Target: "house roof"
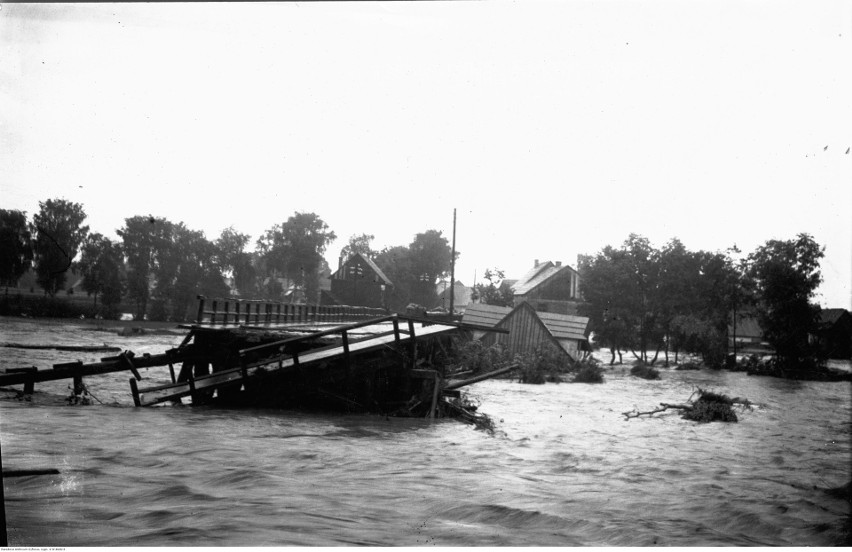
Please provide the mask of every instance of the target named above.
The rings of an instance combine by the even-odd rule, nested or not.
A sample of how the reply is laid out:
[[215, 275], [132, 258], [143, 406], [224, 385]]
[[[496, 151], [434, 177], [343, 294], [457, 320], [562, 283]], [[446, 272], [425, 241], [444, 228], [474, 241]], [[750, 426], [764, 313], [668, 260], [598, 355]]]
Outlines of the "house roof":
[[843, 308], [831, 308], [829, 309], [822, 309], [820, 312], [820, 324], [825, 325], [832, 325], [836, 323], [844, 314], [849, 312]]
[[515, 295], [526, 295], [543, 283], [562, 271], [567, 270], [574, 271], [569, 265], [561, 266], [556, 266], [551, 260], [538, 265], [525, 274], [512, 286], [512, 290]]
[[755, 317], [747, 317], [737, 320], [735, 329], [737, 337], [747, 337], [762, 338], [763, 333]]
[[342, 269], [348, 266], [355, 257], [360, 258], [361, 262], [369, 267], [377, 276], [380, 282], [389, 286], [393, 286], [392, 282], [387, 277], [377, 265], [372, 260], [360, 253], [356, 253], [344, 262], [341, 268], [334, 272], [330, 277], [333, 279], [340, 279], [341, 277], [340, 273]]
[[[466, 286], [461, 281], [456, 281], [452, 289], [454, 289], [454, 305], [456, 308], [467, 305], [471, 300], [471, 295], [473, 292], [473, 288]], [[437, 306], [448, 306], [449, 302], [451, 288], [448, 284], [447, 289], [443, 289], [443, 285], [439, 284], [438, 287], [438, 295]], [[448, 305], [442, 305], [445, 301]]]
[[585, 340], [587, 337], [589, 318], [585, 317], [552, 313], [538, 312], [537, 314], [554, 337], [558, 339], [568, 339]]
[[479, 303], [475, 303], [467, 306], [462, 319], [463, 323], [475, 324], [483, 326], [493, 327], [497, 325], [508, 313], [512, 311], [512, 307], [504, 307]]
[[528, 308], [533, 311], [551, 335], [557, 339], [573, 339], [582, 341], [587, 339], [588, 324], [589, 319], [585, 317], [541, 312], [535, 311], [528, 303], [524, 302], [514, 308], [482, 304], [477, 303], [468, 306], [461, 322], [491, 327], [498, 325], [512, 313], [521, 308]]

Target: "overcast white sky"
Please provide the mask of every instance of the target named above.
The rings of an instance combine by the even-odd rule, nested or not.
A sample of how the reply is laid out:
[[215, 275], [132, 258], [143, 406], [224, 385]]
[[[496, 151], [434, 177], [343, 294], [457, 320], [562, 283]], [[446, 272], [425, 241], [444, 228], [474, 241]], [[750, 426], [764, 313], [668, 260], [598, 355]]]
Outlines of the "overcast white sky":
[[214, 238], [229, 225], [254, 237], [297, 211], [316, 211], [339, 236], [326, 255], [332, 266], [350, 234], [374, 233], [376, 246], [408, 244], [416, 233], [433, 227], [451, 235], [453, 207], [458, 208], [457, 277], [469, 285], [489, 267], [502, 267], [509, 277], [519, 277], [537, 259], [561, 260], [575, 267], [576, 255], [619, 244], [633, 231], [660, 245], [676, 235], [691, 249], [723, 250], [735, 243], [746, 253], [770, 238], [786, 239], [807, 231], [826, 247], [820, 303], [852, 308], [852, 1], [573, 1], [569, 2], [508, 2], [2, 5], [0, 15], [0, 206], [35, 213], [40, 200], [61, 197], [85, 204], [90, 228], [112, 237], [127, 216], [152, 214], [188, 224]]

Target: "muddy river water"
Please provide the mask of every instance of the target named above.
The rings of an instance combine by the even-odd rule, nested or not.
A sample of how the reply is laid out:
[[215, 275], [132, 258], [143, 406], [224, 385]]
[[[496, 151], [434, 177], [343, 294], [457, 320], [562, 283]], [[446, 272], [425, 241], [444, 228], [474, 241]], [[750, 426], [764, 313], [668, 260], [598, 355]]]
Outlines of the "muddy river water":
[[[357, 415], [320, 415], [284, 411], [179, 407], [133, 408], [126, 373], [86, 378], [94, 405], [66, 405], [68, 381], [38, 384], [32, 402], [17, 399], [14, 392], [0, 392], [0, 434], [4, 469], [57, 468], [61, 474], [8, 478], [4, 482], [9, 542], [11, 546], [84, 546], [437, 545], [441, 546], [530, 545], [599, 546], [838, 545], [850, 516], [850, 503], [824, 491], [850, 482], [852, 395], [849, 383], [796, 382], [727, 372], [662, 370], [661, 381], [640, 380], [620, 368], [607, 371], [604, 384], [523, 385], [505, 380], [476, 383], [467, 391], [496, 422], [493, 434], [453, 420], [416, 420]], [[160, 352], [181, 342], [180, 333], [123, 337], [82, 324], [5, 319], [0, 319], [0, 342], [112, 345], [137, 352]], [[626, 421], [621, 412], [686, 400], [696, 386], [750, 399], [761, 406], [738, 413], [739, 424], [695, 424], [670, 413]], [[0, 368], [94, 359], [105, 354], [3, 348]], [[168, 373], [152, 369], [142, 376], [157, 381]]]

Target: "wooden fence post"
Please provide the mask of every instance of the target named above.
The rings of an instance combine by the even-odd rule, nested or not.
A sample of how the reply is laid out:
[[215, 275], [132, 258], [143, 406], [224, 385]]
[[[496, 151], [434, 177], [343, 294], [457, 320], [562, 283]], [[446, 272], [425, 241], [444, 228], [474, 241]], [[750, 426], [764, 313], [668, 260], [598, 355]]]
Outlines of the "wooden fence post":
[[198, 309], [197, 313], [196, 322], [198, 324], [202, 323], [203, 319], [204, 309], [204, 304], [205, 300], [204, 296], [198, 295], [197, 298], [199, 302], [198, 305]]

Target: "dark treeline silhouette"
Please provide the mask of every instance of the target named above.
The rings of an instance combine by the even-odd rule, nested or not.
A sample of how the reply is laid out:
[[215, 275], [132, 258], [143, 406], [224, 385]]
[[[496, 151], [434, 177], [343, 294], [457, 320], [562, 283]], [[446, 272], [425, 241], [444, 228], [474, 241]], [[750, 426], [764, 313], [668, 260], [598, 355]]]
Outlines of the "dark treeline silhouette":
[[[296, 212], [285, 221], [271, 226], [252, 244], [251, 237], [229, 226], [213, 241], [202, 232], [162, 217], [141, 215], [126, 218], [123, 226], [116, 231], [121, 240], [111, 240], [85, 226], [86, 213], [82, 205], [61, 198], [39, 202], [39, 211], [28, 222], [26, 212], [0, 209], [0, 284], [13, 288], [32, 269], [45, 296], [53, 298], [69, 285], [68, 276], [73, 272], [81, 278], [80, 286], [92, 299], [92, 312], [107, 319], [120, 316], [122, 307], [129, 308], [136, 320], [186, 321], [193, 317], [196, 295], [308, 303], [318, 303], [321, 278], [328, 278], [331, 271], [323, 256], [336, 236], [318, 214]], [[342, 258], [360, 252], [372, 259], [395, 284], [388, 292], [387, 307], [399, 311], [412, 302], [433, 306], [436, 281], [449, 273], [451, 253], [450, 245], [438, 230], [429, 230], [418, 234], [408, 246], [392, 246], [376, 252], [371, 248], [372, 234], [354, 235], [340, 253]]]
[[793, 240], [770, 240], [743, 259], [736, 260], [730, 255], [740, 252], [735, 247], [725, 252], [689, 251], [676, 237], [658, 249], [642, 236], [631, 234], [619, 248], [608, 246], [593, 255], [581, 255], [578, 260], [583, 300], [579, 313], [589, 317], [598, 343], [612, 351], [612, 364], [621, 351], [629, 351], [638, 361], [653, 365], [663, 351], [666, 365], [671, 351], [677, 357], [680, 352], [700, 354], [707, 365], [719, 367], [724, 363], [729, 349], [729, 329], [735, 317], [753, 316], [757, 318], [766, 340], [776, 351], [775, 364], [789, 371], [809, 369], [822, 362], [821, 354], [811, 338], [818, 333], [819, 307], [812, 302], [816, 289], [822, 280], [819, 270], [823, 249], [807, 234], [800, 234]]

